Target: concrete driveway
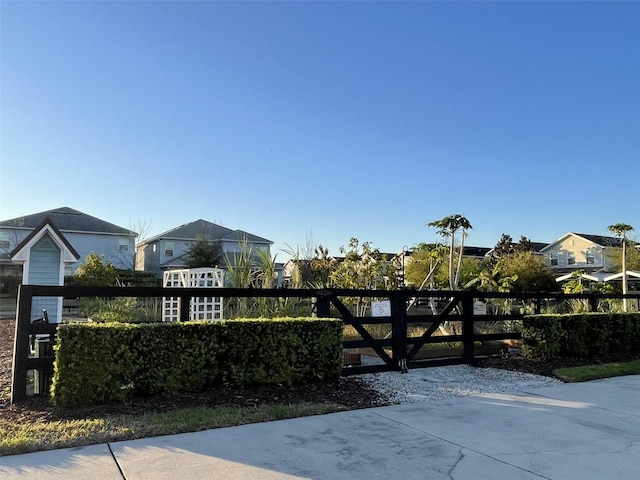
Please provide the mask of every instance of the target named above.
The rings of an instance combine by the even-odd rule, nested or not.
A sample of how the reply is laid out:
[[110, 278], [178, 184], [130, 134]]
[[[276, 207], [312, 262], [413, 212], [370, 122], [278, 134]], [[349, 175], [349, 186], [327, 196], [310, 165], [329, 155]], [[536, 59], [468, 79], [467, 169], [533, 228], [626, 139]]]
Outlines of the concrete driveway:
[[594, 479], [640, 479], [640, 376], [628, 376], [577, 384], [562, 384], [509, 393], [499, 393], [354, 411], [184, 434], [0, 458], [0, 479], [125, 479], [129, 480], [264, 479], [437, 479], [473, 480]]

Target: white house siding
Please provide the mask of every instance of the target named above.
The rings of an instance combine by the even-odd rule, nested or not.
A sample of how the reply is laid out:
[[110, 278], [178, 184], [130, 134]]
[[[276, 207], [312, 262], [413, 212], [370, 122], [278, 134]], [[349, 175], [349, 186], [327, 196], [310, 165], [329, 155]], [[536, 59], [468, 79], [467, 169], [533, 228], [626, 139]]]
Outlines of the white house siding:
[[[28, 265], [28, 272], [27, 283], [33, 285], [57, 285], [61, 284], [60, 274], [61, 262], [61, 250], [49, 236], [46, 235], [34, 245], [32, 249]], [[61, 299], [54, 297], [33, 297], [32, 301], [31, 318], [32, 321], [42, 317], [42, 310], [46, 309], [51, 321], [56, 321], [61, 305]]]

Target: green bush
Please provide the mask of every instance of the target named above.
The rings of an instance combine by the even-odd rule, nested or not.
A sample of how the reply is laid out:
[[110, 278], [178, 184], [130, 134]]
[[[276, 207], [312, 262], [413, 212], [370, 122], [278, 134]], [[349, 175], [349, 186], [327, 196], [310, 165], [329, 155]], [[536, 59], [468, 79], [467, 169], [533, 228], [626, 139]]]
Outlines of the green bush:
[[594, 358], [601, 356], [614, 354], [625, 355], [640, 353], [640, 313], [577, 313], [575, 314], [558, 314], [532, 315], [524, 318], [522, 335], [523, 343], [523, 355], [528, 358], [544, 360], [551, 360], [559, 357], [574, 356], [585, 358]]
[[218, 357], [223, 349], [220, 341], [222, 329], [220, 323], [188, 322], [190, 323], [163, 323], [146, 325], [140, 328], [136, 346], [137, 372], [133, 382], [136, 394], [151, 395], [167, 392], [179, 392], [200, 391], [212, 384], [219, 383], [221, 376], [218, 364]]
[[130, 347], [135, 341], [135, 327], [127, 324], [86, 324], [84, 325], [59, 325], [57, 332], [57, 343], [55, 349], [54, 373], [51, 392], [56, 404], [69, 405], [96, 404], [125, 399], [127, 387], [136, 372], [136, 352]]
[[560, 318], [560, 315], [548, 314], [544, 315], [537, 315], [527, 316], [523, 319], [522, 342], [522, 352], [525, 357], [534, 359], [547, 360], [557, 357], [560, 352], [563, 334]]
[[290, 319], [266, 320], [252, 319], [226, 322], [224, 342], [226, 346], [224, 361], [230, 367], [224, 368], [223, 381], [230, 383], [248, 384], [253, 383], [298, 383], [306, 381], [322, 381], [335, 379], [339, 376], [342, 368], [342, 324], [339, 320], [328, 323], [316, 321], [294, 321]]
[[230, 320], [215, 322], [157, 323], [149, 324], [101, 323], [77, 324], [64, 324], [59, 326], [52, 392], [52, 399], [55, 404], [69, 406], [97, 404], [124, 400], [128, 394], [149, 395], [180, 392], [199, 391], [217, 384], [294, 383], [335, 380], [340, 374], [342, 366], [342, 325], [341, 320], [288, 318], [288, 319]]

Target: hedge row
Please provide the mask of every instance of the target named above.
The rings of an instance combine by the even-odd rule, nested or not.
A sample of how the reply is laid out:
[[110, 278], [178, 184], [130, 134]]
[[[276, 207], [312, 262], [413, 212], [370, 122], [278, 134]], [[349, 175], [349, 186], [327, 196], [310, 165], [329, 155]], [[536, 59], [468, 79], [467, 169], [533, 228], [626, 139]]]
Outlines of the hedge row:
[[124, 400], [129, 394], [144, 395], [197, 391], [219, 384], [294, 383], [334, 380], [340, 376], [342, 365], [342, 325], [341, 320], [288, 318], [272, 320], [233, 320], [213, 322], [134, 324], [112, 323], [66, 324], [59, 326], [52, 386], [52, 399], [55, 404], [63, 406], [90, 405]]
[[522, 335], [523, 341], [522, 354], [528, 358], [544, 360], [552, 360], [559, 357], [572, 356], [587, 358], [595, 358], [599, 356], [615, 354], [628, 355], [640, 353], [640, 313], [584, 313], [574, 314], [553, 315], [549, 314], [528, 316], [524, 318]]

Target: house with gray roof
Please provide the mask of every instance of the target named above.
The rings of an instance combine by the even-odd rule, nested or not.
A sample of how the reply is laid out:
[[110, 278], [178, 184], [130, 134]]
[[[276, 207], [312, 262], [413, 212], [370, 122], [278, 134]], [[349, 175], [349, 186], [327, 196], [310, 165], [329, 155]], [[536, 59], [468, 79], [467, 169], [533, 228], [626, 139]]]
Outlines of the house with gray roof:
[[138, 233], [68, 207], [62, 207], [50, 210], [1, 221], [0, 222], [0, 266], [3, 278], [7, 273], [15, 272], [16, 266], [11, 262], [10, 253], [45, 222], [53, 226], [78, 255], [78, 261], [66, 264], [65, 275], [73, 275], [77, 267], [84, 262], [87, 256], [94, 252], [113, 264], [116, 268], [127, 269], [133, 269], [134, 264], [135, 242]]
[[[260, 250], [270, 255], [270, 247], [274, 242], [242, 230], [234, 230], [200, 219], [175, 228], [146, 240], [136, 246], [136, 270], [151, 272], [161, 277], [163, 272], [170, 269], [187, 268], [186, 253], [194, 242], [201, 239], [211, 242], [219, 242], [223, 252], [231, 260], [241, 251], [242, 245], [246, 240], [247, 245], [255, 254]], [[220, 265], [221, 269], [226, 265]]]
[[622, 244], [621, 238], [617, 237], [587, 234], [569, 232], [540, 250], [545, 259], [545, 263], [558, 274], [566, 274], [578, 270], [582, 270], [589, 275], [597, 272], [611, 272], [612, 264], [611, 257], [615, 250], [620, 249]]

